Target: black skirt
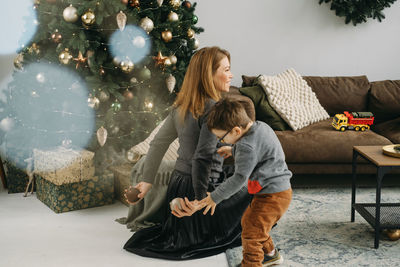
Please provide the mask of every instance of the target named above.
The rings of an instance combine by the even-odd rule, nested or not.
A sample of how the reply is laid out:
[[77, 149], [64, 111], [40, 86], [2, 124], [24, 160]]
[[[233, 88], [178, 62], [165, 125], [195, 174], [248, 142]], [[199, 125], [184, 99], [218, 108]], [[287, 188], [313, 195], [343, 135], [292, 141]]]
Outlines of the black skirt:
[[[162, 224], [140, 230], [134, 233], [124, 246], [126, 250], [142, 256], [174, 260], [183, 260], [199, 258], [215, 255], [224, 252], [228, 249], [241, 245], [241, 217], [247, 207], [251, 201], [252, 197], [247, 191], [247, 187], [243, 187], [242, 189], [230, 198], [219, 203], [216, 207], [214, 215], [203, 215], [203, 210], [198, 211], [191, 216], [179, 218], [171, 214], [171, 210], [168, 207], [165, 221]], [[177, 197], [188, 197], [189, 200], [194, 199], [194, 194], [191, 176], [174, 170], [167, 192], [167, 198], [168, 202]], [[210, 179], [208, 191], [211, 192], [224, 180], [227, 175], [224, 175], [217, 181]]]

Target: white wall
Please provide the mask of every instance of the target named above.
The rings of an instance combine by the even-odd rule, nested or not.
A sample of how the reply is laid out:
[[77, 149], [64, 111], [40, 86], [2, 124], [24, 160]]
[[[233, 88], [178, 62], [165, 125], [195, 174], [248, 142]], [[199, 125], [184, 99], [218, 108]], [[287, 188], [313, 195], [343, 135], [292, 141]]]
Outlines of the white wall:
[[[201, 46], [208, 46], [217, 45], [229, 50], [232, 57], [232, 71], [235, 76], [232, 85], [241, 85], [241, 75], [276, 74], [292, 67], [302, 75], [338, 76], [343, 75], [367, 75], [370, 81], [388, 79], [400, 79], [400, 1], [395, 2], [390, 8], [384, 11], [386, 18], [380, 23], [374, 19], [355, 27], [351, 24], [344, 24], [344, 19], [337, 17], [327, 4], [319, 5], [317, 0], [197, 0], [196, 14], [199, 18], [198, 26], [204, 27], [205, 31], [198, 36]], [[7, 75], [12, 72], [14, 55], [0, 57], [0, 86], [4, 81]]]
[[230, 51], [231, 57], [232, 71], [234, 75], [233, 85], [240, 86], [242, 74], [253, 75], [263, 74], [274, 75], [292, 67], [302, 75], [334, 76], [367, 75], [370, 81], [388, 79], [400, 79], [400, 1], [395, 2], [390, 8], [383, 10], [386, 17], [380, 24], [377, 20], [370, 20], [365, 23], [355, 26], [344, 23], [344, 18], [337, 17], [327, 4], [319, 5], [317, 0], [197, 0], [196, 13], [199, 19], [198, 25], [206, 30], [197, 37], [200, 41], [200, 47], [217, 45]]

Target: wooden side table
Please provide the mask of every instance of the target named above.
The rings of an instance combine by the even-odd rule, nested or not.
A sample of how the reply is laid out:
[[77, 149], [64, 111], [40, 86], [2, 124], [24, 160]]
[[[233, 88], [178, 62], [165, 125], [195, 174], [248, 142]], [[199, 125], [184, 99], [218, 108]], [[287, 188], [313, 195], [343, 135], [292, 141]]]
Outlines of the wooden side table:
[[[354, 222], [355, 218], [355, 210], [375, 229], [375, 238], [374, 247], [379, 248], [379, 239], [381, 230], [386, 229], [400, 229], [400, 203], [381, 203], [381, 194], [382, 182], [384, 175], [394, 168], [400, 168], [400, 158], [398, 158], [387, 156], [382, 153], [382, 146], [353, 146], [352, 174], [353, 172], [352, 181], [351, 217], [351, 222]], [[377, 170], [376, 177], [376, 199], [375, 203], [356, 203], [356, 179], [357, 157], [360, 156], [376, 166]]]

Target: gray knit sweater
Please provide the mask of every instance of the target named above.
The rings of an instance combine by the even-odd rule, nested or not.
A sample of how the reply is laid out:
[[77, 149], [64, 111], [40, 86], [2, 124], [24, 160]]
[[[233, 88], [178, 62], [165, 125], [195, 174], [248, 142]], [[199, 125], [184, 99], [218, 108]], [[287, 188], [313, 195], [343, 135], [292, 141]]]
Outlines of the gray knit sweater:
[[211, 197], [216, 204], [225, 199], [227, 199], [236, 193], [247, 183], [249, 193], [253, 194], [274, 193], [283, 191], [291, 188], [290, 179], [292, 175], [286, 164], [283, 150], [279, 141], [272, 128], [265, 123], [260, 121], [256, 121], [245, 135], [239, 139], [232, 149], [232, 153], [235, 159], [235, 173], [224, 182], [211, 193]]
[[216, 153], [217, 139], [208, 129], [206, 122], [209, 111], [216, 102], [210, 99], [205, 106], [205, 112], [200, 116], [198, 120], [194, 118], [190, 112], [186, 116], [183, 124], [178, 115], [178, 110], [173, 109], [166, 119], [163, 125], [152, 141], [144, 164], [143, 175], [143, 181], [153, 183], [162, 159], [170, 144], [178, 137], [180, 146], [177, 152], [178, 154], [175, 170], [192, 176], [192, 181], [196, 199], [200, 200], [206, 196], [208, 185], [208, 177], [219, 177], [222, 167], [223, 158]]

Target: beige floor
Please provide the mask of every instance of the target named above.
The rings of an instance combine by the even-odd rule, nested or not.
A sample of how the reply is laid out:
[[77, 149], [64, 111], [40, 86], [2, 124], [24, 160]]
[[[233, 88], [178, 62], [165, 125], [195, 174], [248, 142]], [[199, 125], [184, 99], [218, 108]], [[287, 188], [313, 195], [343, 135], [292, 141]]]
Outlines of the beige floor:
[[156, 267], [206, 266], [211, 267], [217, 266], [228, 267], [225, 253], [203, 259], [180, 262], [145, 258], [130, 253], [122, 249], [123, 245], [132, 234], [124, 226], [114, 222], [115, 218], [125, 216], [127, 211], [125, 206], [117, 201], [112, 205], [64, 213], [56, 214], [37, 199], [35, 195], [24, 198], [21, 194], [9, 194], [1, 188], [0, 193], [0, 266], [11, 267], [37, 266], [44, 267], [62, 267], [66, 266], [77, 267], [81, 266], [88, 267], [94, 266], [99, 267], [103, 266]]

